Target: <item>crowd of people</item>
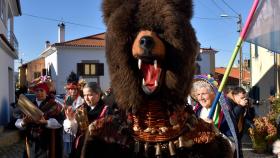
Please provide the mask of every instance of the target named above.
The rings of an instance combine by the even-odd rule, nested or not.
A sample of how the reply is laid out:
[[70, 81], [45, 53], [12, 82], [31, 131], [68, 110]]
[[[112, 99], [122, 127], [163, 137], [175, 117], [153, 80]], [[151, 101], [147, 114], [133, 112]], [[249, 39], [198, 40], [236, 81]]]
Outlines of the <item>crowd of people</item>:
[[51, 81], [42, 77], [38, 82], [33, 84], [32, 90], [35, 94], [36, 100], [32, 103], [44, 113], [40, 120], [34, 120], [29, 116], [22, 114], [20, 118], [17, 119], [15, 126], [21, 130], [24, 130], [26, 138], [26, 146], [23, 157], [31, 158], [32, 157], [56, 157], [71, 158], [80, 157], [86, 132], [89, 124], [111, 113], [111, 105], [110, 107], [103, 102], [102, 96], [103, 92], [96, 82], [89, 82], [82, 86], [82, 88], [78, 81], [78, 77], [72, 71], [67, 80], [67, 85], [65, 86], [66, 92], [63, 104], [56, 102], [53, 93], [49, 86]]
[[196, 75], [193, 82], [190, 99], [188, 104], [193, 106], [194, 111], [197, 117], [198, 117], [209, 123], [213, 123], [218, 130], [227, 138], [231, 145], [233, 151], [235, 151], [235, 155], [239, 157], [243, 157], [242, 150], [241, 151], [242, 146], [241, 139], [243, 135], [246, 122], [250, 126], [252, 126], [252, 121], [254, 117], [252, 113], [251, 106], [248, 101], [248, 97], [246, 92], [244, 88], [240, 87], [235, 87], [227, 88], [225, 92], [221, 94], [221, 97], [217, 104], [213, 118], [209, 118], [209, 114], [217, 92], [218, 90], [218, 82], [214, 78], [209, 75]]
[[[108, 89], [104, 94], [96, 82], [89, 82], [85, 84], [80, 84], [77, 75], [72, 72], [69, 76], [65, 87], [66, 93], [64, 99], [63, 106], [55, 101], [54, 96], [49, 86], [48, 79], [42, 78], [39, 82], [34, 84], [32, 89], [36, 96], [35, 104], [44, 114], [40, 120], [32, 120], [32, 118], [23, 114], [17, 120], [15, 124], [17, 128], [25, 131], [26, 137], [26, 147], [23, 157], [53, 157], [74, 158], [80, 156], [83, 148], [86, 132], [90, 124], [99, 119], [113, 114], [113, 110], [117, 108], [112, 93], [112, 89]], [[218, 83], [215, 79], [208, 75], [195, 75], [190, 95], [188, 101], [188, 106], [192, 106], [197, 117], [203, 119], [204, 121], [214, 125], [229, 142], [236, 156], [242, 157], [241, 140], [244, 130], [246, 124], [252, 126], [251, 120], [254, 116], [248, 117], [250, 107], [246, 91], [240, 87], [234, 87], [226, 90], [219, 101], [214, 114], [213, 118], [209, 118], [210, 109], [217, 93]]]

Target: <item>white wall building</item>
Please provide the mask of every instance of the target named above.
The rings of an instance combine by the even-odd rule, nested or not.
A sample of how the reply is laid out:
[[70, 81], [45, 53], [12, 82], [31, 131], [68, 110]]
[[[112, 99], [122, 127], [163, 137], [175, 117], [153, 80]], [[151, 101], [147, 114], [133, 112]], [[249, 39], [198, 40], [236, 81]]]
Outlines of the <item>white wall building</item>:
[[214, 75], [215, 71], [215, 53], [219, 52], [215, 50], [210, 47], [211, 48], [200, 48], [200, 50], [196, 60], [198, 64], [197, 67], [197, 73], [200, 74], [210, 74]]
[[21, 12], [20, 1], [18, 0], [0, 0], [0, 77], [0, 126], [6, 124], [10, 121], [9, 116], [10, 118], [10, 104], [15, 101], [15, 89], [14, 68], [14, 60], [18, 58], [18, 43], [16, 38], [14, 34], [14, 16], [20, 16]]
[[260, 104], [257, 108], [260, 115], [264, 115], [265, 114], [269, 111], [270, 106], [268, 99], [269, 95], [279, 95], [279, 80], [280, 80], [279, 76], [280, 54], [274, 53], [265, 49], [261, 47], [256, 46], [252, 43], [250, 47], [251, 53], [251, 60], [252, 64], [251, 69], [251, 75], [252, 73], [251, 80], [252, 80], [251, 85], [252, 88], [249, 96], [260, 102]]
[[56, 43], [49, 46], [46, 49], [40, 56], [45, 57], [45, 68], [49, 71], [51, 76], [55, 83], [57, 94], [64, 94], [65, 92], [64, 86], [66, 85], [66, 80], [68, 76], [72, 71], [78, 74], [79, 76], [87, 81], [92, 81], [97, 82], [101, 86], [102, 90], [106, 90], [110, 85], [107, 62], [105, 56], [105, 40], [104, 42], [105, 34], [103, 33], [63, 42], [64, 41], [62, 36], [65, 34], [59, 31], [59, 39], [60, 43]]

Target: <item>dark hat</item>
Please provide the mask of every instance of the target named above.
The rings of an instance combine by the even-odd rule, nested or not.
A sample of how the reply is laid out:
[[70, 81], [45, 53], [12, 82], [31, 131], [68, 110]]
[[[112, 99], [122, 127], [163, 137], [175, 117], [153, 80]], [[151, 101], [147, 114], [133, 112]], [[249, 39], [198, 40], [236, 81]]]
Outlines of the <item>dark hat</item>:
[[98, 93], [102, 93], [102, 91], [99, 85], [95, 82], [89, 82], [83, 87], [86, 88], [90, 88], [93, 92]]
[[73, 70], [68, 77], [67, 79], [67, 83], [65, 87], [67, 89], [78, 89], [79, 88], [78, 84], [79, 78], [75, 72], [74, 74]]

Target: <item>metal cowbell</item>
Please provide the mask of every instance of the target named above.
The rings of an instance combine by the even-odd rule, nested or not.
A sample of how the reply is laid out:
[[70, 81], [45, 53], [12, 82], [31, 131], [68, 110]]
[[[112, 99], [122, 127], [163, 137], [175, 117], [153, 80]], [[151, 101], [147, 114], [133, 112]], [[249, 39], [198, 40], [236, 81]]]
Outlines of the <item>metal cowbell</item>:
[[170, 140], [168, 145], [170, 156], [172, 156], [176, 155], [176, 149], [174, 143], [171, 141]]

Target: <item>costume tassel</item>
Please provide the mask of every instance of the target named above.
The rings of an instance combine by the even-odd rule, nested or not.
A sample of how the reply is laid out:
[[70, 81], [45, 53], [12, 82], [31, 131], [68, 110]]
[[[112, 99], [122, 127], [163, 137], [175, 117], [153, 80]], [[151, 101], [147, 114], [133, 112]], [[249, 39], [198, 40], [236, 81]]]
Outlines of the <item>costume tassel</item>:
[[134, 147], [134, 151], [135, 153], [139, 153], [140, 151], [140, 142], [138, 141], [136, 141]]
[[178, 139], [179, 144], [179, 148], [183, 148], [184, 146], [183, 141], [183, 137], [181, 135]]
[[149, 147], [149, 143], [147, 141], [144, 145], [144, 149], [146, 157], [148, 157]]
[[156, 157], [160, 157], [161, 155], [161, 146], [158, 142], [155, 147], [156, 149], [156, 154], [155, 152]]
[[176, 155], [176, 151], [174, 143], [171, 141], [170, 140], [168, 145], [170, 156], [172, 156]]

